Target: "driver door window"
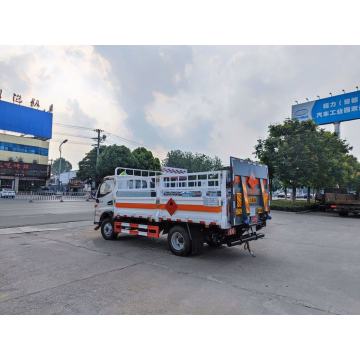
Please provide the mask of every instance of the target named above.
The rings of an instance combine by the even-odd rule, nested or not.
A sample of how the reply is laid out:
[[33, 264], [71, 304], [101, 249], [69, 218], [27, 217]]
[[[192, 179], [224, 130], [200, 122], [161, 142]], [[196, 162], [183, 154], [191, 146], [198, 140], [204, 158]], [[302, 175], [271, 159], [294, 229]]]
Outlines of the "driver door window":
[[98, 196], [99, 198], [104, 196], [112, 192], [114, 184], [112, 180], [105, 180], [101, 185], [99, 189]]

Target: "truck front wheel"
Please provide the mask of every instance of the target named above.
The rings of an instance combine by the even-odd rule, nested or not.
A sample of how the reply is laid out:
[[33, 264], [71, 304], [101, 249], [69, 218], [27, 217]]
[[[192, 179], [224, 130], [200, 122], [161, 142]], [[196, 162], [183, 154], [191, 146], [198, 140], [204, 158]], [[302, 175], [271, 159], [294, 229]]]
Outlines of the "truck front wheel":
[[191, 248], [191, 243], [189, 235], [187, 230], [180, 226], [173, 226], [175, 227], [171, 228], [168, 234], [168, 241], [169, 247], [172, 253], [178, 256], [187, 256], [190, 254]]
[[111, 219], [107, 218], [103, 220], [101, 224], [101, 233], [104, 239], [107, 240], [112, 240], [116, 239], [117, 236], [115, 232], [114, 233], [113, 223]]

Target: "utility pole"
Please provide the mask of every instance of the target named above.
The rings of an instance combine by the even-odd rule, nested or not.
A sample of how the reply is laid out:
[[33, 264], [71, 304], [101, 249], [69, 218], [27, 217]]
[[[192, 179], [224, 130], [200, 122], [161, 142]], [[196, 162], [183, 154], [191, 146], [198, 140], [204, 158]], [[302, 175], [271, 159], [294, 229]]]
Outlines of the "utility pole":
[[93, 130], [97, 133], [97, 137], [91, 138], [97, 142], [91, 146], [95, 146], [97, 150], [96, 163], [97, 163], [99, 155], [100, 144], [106, 140], [106, 135], [102, 135], [101, 137], [101, 133], [105, 131], [101, 129], [95, 129]]
[[334, 132], [339, 138], [340, 136], [340, 122], [336, 122], [338, 123], [334, 123]]
[[67, 139], [66, 139], [62, 141], [59, 146], [59, 151], [60, 155], [59, 162], [58, 170], [59, 174], [58, 183], [58, 188], [60, 191], [60, 182], [61, 168], [62, 158], [62, 154], [61, 149], [62, 151], [62, 145], [66, 143], [69, 140]]

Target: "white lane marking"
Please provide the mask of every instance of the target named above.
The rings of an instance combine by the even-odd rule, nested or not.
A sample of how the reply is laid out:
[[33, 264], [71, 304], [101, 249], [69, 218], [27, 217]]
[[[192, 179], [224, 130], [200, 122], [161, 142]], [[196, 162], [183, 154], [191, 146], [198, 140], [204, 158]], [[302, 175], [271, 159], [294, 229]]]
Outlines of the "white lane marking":
[[65, 229], [72, 229], [78, 227], [89, 225], [89, 226], [93, 226], [93, 222], [86, 220], [84, 221], [73, 222], [69, 222], [54, 224], [44, 224], [33, 226], [24, 226], [4, 228], [0, 228], [0, 235], [20, 234], [23, 233], [41, 232], [48, 231], [55, 231]]
[[40, 228], [33, 226], [23, 226], [25, 227], [20, 227], [6, 228], [0, 229], [0, 235], [5, 235], [23, 233], [39, 232], [48, 231], [54, 231], [62, 229], [60, 228]]

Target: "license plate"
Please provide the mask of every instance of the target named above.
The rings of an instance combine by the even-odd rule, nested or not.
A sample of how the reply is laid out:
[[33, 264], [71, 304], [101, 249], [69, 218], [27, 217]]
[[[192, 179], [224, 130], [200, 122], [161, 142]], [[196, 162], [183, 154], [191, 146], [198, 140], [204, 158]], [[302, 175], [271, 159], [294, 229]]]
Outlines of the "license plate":
[[250, 216], [255, 216], [256, 214], [256, 208], [257, 207], [253, 206], [251, 207], [250, 208]]

